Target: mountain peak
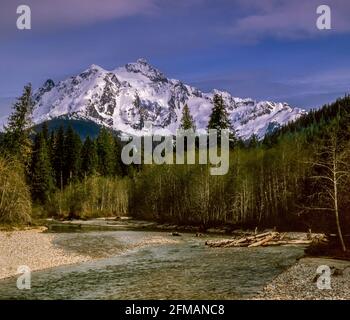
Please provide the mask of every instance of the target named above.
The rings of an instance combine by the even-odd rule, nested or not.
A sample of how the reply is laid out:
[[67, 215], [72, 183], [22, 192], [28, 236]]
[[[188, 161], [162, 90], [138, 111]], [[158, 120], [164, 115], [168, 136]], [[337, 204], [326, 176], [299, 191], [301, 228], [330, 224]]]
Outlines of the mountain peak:
[[104, 71], [104, 69], [98, 65], [94, 64], [91, 64], [85, 71], [85, 72], [90, 71]]
[[138, 59], [137, 59], [136, 63], [143, 65], [149, 65], [148, 61], [144, 58], [140, 58]]
[[151, 80], [154, 81], [158, 81], [164, 82], [168, 81], [164, 74], [157, 69], [151, 65], [149, 64], [147, 60], [143, 58], [139, 58], [136, 62], [126, 64], [125, 69], [129, 72], [135, 73], [139, 73], [145, 76]]
[[33, 115], [33, 122], [37, 124], [46, 120], [62, 117], [91, 120], [97, 123], [128, 134], [142, 135], [145, 121], [150, 121], [158, 134], [175, 134], [182, 117], [182, 107], [187, 104], [194, 119], [198, 132], [205, 132], [213, 106], [213, 97], [214, 93], [221, 94], [227, 108], [229, 118], [238, 136], [247, 139], [254, 134], [261, 138], [268, 132], [272, 131], [279, 126], [294, 120], [304, 114], [303, 110], [291, 107], [287, 104], [264, 101], [260, 102], [250, 99], [243, 99], [234, 97], [228, 92], [216, 90], [206, 93], [201, 91], [178, 80], [169, 80], [157, 69], [148, 63], [146, 59], [139, 59], [135, 62], [127, 64], [123, 67], [110, 71], [105, 70], [97, 65], [91, 65], [87, 70], [80, 74], [61, 81], [56, 84], [52, 81], [48, 81], [35, 92], [35, 109]]

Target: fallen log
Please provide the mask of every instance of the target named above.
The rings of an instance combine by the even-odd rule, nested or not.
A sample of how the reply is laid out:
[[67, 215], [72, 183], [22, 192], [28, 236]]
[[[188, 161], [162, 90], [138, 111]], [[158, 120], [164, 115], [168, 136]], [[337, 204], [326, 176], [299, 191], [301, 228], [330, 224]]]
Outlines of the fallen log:
[[271, 231], [263, 233], [253, 236], [252, 237], [252, 238], [256, 238], [256, 239], [267, 236], [273, 234], [277, 234], [277, 232], [274, 232]]
[[277, 234], [272, 234], [259, 241], [253, 243], [247, 246], [249, 247], [247, 248], [260, 246], [268, 242], [273, 239], [276, 235]]
[[221, 247], [225, 248], [236, 247], [253, 247], [264, 246], [293, 245], [307, 245], [312, 243], [316, 241], [328, 241], [324, 235], [311, 237], [311, 239], [290, 239], [289, 234], [285, 233], [281, 234], [277, 232], [272, 231], [250, 236], [244, 236], [239, 239], [233, 239], [217, 240], [207, 241], [206, 244], [211, 247]]
[[233, 240], [210, 240], [206, 241], [206, 243], [205, 244], [212, 247], [222, 247], [226, 245], [235, 241], [235, 240], [231, 239]]
[[262, 244], [262, 246], [272, 246], [287, 245], [300, 244], [298, 245], [305, 244], [311, 244], [312, 242], [312, 240], [279, 240], [273, 241], [273, 240], [266, 243]]
[[275, 233], [268, 232], [255, 236], [244, 237], [240, 239], [231, 239], [206, 241], [206, 243], [205, 244], [211, 247], [244, 247], [248, 246], [253, 243], [258, 242], [265, 239], [265, 238], [270, 236], [273, 234], [275, 237]]
[[292, 240], [288, 241], [288, 244], [310, 244], [314, 241], [312, 240]]

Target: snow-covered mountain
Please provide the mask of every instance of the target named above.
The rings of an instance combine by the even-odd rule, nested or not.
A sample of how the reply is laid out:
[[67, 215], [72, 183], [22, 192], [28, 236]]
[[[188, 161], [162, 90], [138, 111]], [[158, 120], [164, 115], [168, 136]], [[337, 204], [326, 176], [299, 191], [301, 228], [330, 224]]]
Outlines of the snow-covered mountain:
[[233, 126], [240, 137], [247, 138], [254, 134], [261, 138], [269, 131], [284, 124], [296, 119], [306, 111], [298, 108], [293, 108], [286, 103], [278, 103], [266, 101], [257, 102], [251, 99], [244, 99], [233, 97], [227, 92], [215, 90], [209, 93], [205, 93], [178, 80], [170, 79], [143, 59], [139, 59], [136, 63], [131, 63], [111, 71], [105, 70], [97, 65], [93, 65], [79, 75], [71, 77], [56, 84], [51, 80], [47, 80], [43, 86], [36, 91], [34, 96], [35, 104], [33, 122], [36, 124], [59, 117], [66, 117], [76, 119], [86, 119], [126, 133], [139, 135], [143, 133], [143, 125], [145, 121], [151, 121], [158, 134], [164, 134], [175, 133], [180, 123], [183, 105], [187, 103], [199, 131], [206, 129], [212, 106], [212, 100], [215, 93], [219, 93], [223, 96]]

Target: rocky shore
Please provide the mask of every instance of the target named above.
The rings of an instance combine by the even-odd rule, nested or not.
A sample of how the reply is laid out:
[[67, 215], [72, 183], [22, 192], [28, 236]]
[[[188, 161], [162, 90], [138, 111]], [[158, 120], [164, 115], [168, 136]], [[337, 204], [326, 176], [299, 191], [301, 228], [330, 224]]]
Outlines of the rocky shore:
[[44, 269], [67, 264], [72, 264], [86, 261], [91, 258], [88, 256], [72, 253], [68, 253], [54, 245], [53, 241], [54, 237], [54, 234], [44, 233], [45, 228], [38, 228], [36, 229], [13, 231], [0, 231], [0, 279], [1, 279], [13, 276], [17, 274], [17, 268], [23, 265], [28, 266], [32, 271]]
[[[261, 293], [257, 295], [254, 299], [269, 300], [346, 300], [350, 299], [350, 261], [346, 261], [326, 258], [302, 258], [294, 265], [278, 276], [269, 284], [265, 287]], [[331, 272], [330, 281], [330, 289], [319, 289], [317, 283], [320, 276], [317, 272], [318, 266], [328, 266]]]
[[[73, 264], [104, 258], [118, 254], [124, 251], [150, 245], [157, 245], [173, 243], [177, 243], [178, 240], [173, 239], [168, 236], [161, 236], [149, 235], [132, 242], [126, 238], [122, 240], [127, 244], [115, 242], [115, 239], [110, 239], [107, 235], [98, 238], [101, 247], [97, 255], [94, 249], [90, 251], [86, 248], [80, 248], [76, 237], [84, 236], [79, 233], [68, 233], [65, 237], [67, 243], [62, 247], [62, 237], [54, 233], [45, 233], [46, 227], [39, 227], [41, 228], [15, 231], [0, 231], [0, 279], [17, 275], [17, 267], [24, 265], [29, 267], [31, 271], [40, 270], [64, 265]], [[93, 235], [90, 240], [94, 245], [95, 250], [97, 244], [93, 241]], [[90, 233], [83, 235], [86, 237]]]

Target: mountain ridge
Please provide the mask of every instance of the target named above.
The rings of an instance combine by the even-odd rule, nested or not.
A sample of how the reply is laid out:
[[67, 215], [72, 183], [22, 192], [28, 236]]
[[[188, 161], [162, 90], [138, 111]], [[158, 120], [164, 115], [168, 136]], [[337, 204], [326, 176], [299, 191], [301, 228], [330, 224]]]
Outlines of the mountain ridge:
[[151, 121], [156, 133], [166, 135], [175, 133], [181, 119], [183, 107], [187, 102], [199, 132], [205, 131], [212, 108], [212, 100], [215, 93], [221, 94], [226, 104], [230, 120], [239, 137], [247, 139], [254, 134], [261, 139], [269, 132], [300, 117], [305, 111], [299, 108], [294, 108], [286, 103], [277, 103], [269, 101], [256, 101], [249, 98], [240, 98], [234, 97], [228, 92], [215, 89], [208, 93], [202, 91], [179, 80], [168, 78], [160, 71], [141, 58], [136, 61], [110, 71], [94, 64], [76, 76], [72, 76], [55, 84], [51, 79], [47, 80], [44, 85], [36, 90], [33, 96], [35, 104], [33, 115], [33, 123], [37, 125], [45, 121], [64, 116], [74, 119], [85, 119], [128, 134], [143, 135], [143, 125], [145, 121]]

